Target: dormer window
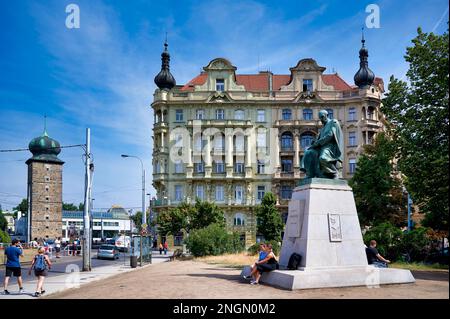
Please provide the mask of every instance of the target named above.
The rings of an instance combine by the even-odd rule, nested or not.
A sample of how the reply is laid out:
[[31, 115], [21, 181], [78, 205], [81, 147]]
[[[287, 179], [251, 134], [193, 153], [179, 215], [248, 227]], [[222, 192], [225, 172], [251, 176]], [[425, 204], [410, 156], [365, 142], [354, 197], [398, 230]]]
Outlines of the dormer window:
[[309, 92], [313, 91], [313, 80], [311, 79], [303, 79], [303, 92]]
[[217, 91], [221, 92], [225, 90], [224, 79], [216, 79], [216, 91]]

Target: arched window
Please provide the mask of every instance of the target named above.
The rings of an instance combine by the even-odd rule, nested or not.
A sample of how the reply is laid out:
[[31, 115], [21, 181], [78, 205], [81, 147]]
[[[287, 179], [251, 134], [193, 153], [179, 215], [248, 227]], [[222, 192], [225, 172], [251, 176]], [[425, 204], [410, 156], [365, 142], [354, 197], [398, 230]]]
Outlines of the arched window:
[[328, 118], [331, 119], [329, 120], [334, 119], [334, 114], [333, 109], [326, 109], [326, 110], [328, 113]]
[[371, 105], [369, 108], [368, 106], [367, 113], [367, 119], [371, 120], [375, 120], [375, 110]]
[[313, 120], [313, 111], [310, 109], [304, 109], [303, 112], [303, 116], [304, 120]]
[[282, 134], [281, 139], [281, 149], [284, 150], [292, 150], [293, 148], [293, 138], [292, 133], [288, 132], [286, 132]]
[[292, 113], [291, 109], [283, 109], [282, 112], [282, 120], [291, 120], [292, 118]]
[[245, 217], [242, 213], [239, 213], [235, 214], [234, 218], [233, 223], [235, 226], [245, 226]]
[[235, 110], [235, 117], [234, 115], [235, 120], [244, 120], [245, 113], [244, 110], [238, 109], [240, 110]]
[[301, 135], [301, 146], [304, 150], [308, 148], [312, 143], [314, 139], [314, 134], [310, 132], [307, 132]]

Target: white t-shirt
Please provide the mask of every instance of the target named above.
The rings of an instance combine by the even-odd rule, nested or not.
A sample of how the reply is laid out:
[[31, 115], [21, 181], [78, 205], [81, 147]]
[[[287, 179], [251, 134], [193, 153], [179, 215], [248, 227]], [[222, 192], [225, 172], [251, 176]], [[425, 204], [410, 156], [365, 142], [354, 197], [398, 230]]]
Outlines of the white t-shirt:
[[61, 244], [61, 241], [57, 239], [56, 239], [54, 243], [55, 243], [55, 247], [60, 248]]

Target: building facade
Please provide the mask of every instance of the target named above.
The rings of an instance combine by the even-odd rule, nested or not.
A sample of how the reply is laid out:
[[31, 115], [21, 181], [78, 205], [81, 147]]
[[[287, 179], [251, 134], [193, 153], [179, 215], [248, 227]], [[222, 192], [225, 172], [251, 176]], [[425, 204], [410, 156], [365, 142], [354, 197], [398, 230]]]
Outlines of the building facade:
[[35, 238], [55, 238], [61, 236], [62, 222], [62, 167], [64, 163], [57, 156], [61, 151], [59, 142], [49, 137], [45, 129], [42, 135], [33, 139], [29, 144], [29, 149], [34, 155], [25, 162], [28, 166], [28, 205], [29, 209], [28, 216], [27, 239], [28, 241]]
[[[113, 238], [117, 236], [121, 233], [130, 232], [133, 230], [131, 220], [127, 212], [124, 208], [118, 206], [114, 206], [107, 211], [102, 211], [92, 212], [92, 240], [95, 242], [107, 238]], [[63, 241], [69, 241], [80, 236], [83, 228], [83, 211], [62, 211], [62, 232], [60, 235]]]
[[316, 61], [310, 58], [300, 60], [296, 66], [290, 68], [290, 74], [277, 75], [267, 71], [256, 74], [237, 74], [236, 69], [227, 59], [219, 58], [210, 61], [200, 74], [184, 85], [177, 85], [169, 70], [170, 57], [166, 45], [162, 57], [162, 69], [154, 80], [158, 87], [155, 91], [152, 107], [154, 113], [153, 140], [153, 185], [157, 192], [153, 207], [156, 213], [184, 202], [193, 203], [196, 198], [214, 202], [225, 211], [228, 228], [240, 232], [246, 246], [253, 244], [257, 238], [255, 208], [267, 191], [276, 194], [278, 209], [286, 221], [288, 201], [295, 186], [304, 175], [300, 170], [300, 164], [304, 153], [318, 134], [321, 127], [318, 112], [323, 109], [328, 110], [328, 116], [340, 122], [345, 138], [345, 154], [342, 166], [342, 178], [350, 179], [356, 168], [357, 159], [363, 150], [363, 146], [372, 142], [376, 133], [383, 130], [383, 117], [379, 110], [383, 91], [383, 83], [368, 67], [368, 53], [363, 40], [360, 52], [360, 67], [355, 76], [355, 85], [349, 85], [337, 74], [324, 74], [325, 68], [318, 65]]

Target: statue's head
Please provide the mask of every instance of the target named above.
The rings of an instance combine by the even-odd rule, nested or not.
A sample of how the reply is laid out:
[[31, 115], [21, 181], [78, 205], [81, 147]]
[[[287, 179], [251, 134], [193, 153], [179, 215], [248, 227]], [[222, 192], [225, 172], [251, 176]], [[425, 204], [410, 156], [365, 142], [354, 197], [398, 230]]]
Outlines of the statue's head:
[[319, 111], [319, 118], [322, 123], [325, 124], [327, 123], [329, 119], [328, 118], [328, 112], [326, 110], [323, 110]]

